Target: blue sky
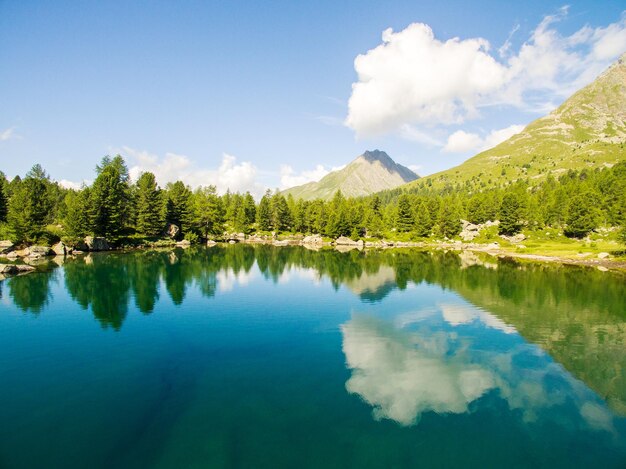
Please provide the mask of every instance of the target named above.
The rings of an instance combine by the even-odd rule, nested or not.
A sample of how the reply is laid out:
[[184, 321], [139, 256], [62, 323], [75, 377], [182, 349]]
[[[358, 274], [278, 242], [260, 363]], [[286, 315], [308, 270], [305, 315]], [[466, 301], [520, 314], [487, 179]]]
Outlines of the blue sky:
[[453, 166], [510, 134], [562, 101], [572, 91], [586, 83], [626, 50], [626, 9], [621, 1], [563, 3], [550, 1], [398, 2], [191, 2], [96, 2], [0, 1], [0, 168], [10, 177], [23, 174], [35, 163], [41, 163], [54, 178], [69, 184], [93, 179], [95, 165], [106, 154], [122, 153], [135, 174], [142, 170], [153, 170], [162, 184], [178, 176], [192, 185], [216, 183], [220, 189], [261, 191], [265, 187], [282, 187], [315, 178], [347, 162], [367, 149], [381, 148], [397, 161], [427, 174]]

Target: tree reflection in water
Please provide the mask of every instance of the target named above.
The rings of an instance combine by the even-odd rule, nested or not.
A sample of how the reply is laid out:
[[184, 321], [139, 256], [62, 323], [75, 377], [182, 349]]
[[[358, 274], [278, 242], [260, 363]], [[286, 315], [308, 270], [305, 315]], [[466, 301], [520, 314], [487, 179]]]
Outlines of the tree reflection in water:
[[[348, 288], [364, 302], [373, 303], [381, 302], [395, 290], [404, 290], [411, 284], [424, 283], [455, 291], [480, 311], [486, 312], [494, 323], [503, 324], [522, 335], [524, 339], [538, 345], [576, 377], [582, 380], [604, 398], [616, 412], [626, 416], [626, 301], [623, 274], [602, 272], [592, 269], [553, 265], [527, 264], [479, 256], [466, 252], [461, 254], [404, 249], [340, 252], [330, 249], [315, 251], [297, 247], [235, 245], [160, 251], [137, 251], [126, 253], [95, 254], [66, 260], [61, 272], [49, 266], [41, 272], [0, 282], [5, 294], [24, 312], [41, 314], [52, 300], [51, 281], [58, 278], [74, 301], [91, 312], [104, 328], [121, 329], [132, 302], [145, 315], [154, 311], [165, 291], [175, 305], [183, 305], [189, 289], [196, 289], [207, 299], [212, 298], [231, 274], [239, 278], [257, 268], [265, 279], [276, 282], [298, 269], [307, 269], [330, 282], [334, 289]], [[448, 308], [440, 312], [451, 325], [481, 320], [477, 312], [468, 318], [463, 311]], [[461, 396], [474, 397], [478, 391], [470, 393], [459, 384]]]

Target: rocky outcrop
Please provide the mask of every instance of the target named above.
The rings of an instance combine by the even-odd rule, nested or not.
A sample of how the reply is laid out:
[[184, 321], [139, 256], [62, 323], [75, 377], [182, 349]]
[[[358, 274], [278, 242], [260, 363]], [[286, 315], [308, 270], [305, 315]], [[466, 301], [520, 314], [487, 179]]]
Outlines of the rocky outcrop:
[[9, 240], [4, 240], [0, 241], [0, 254], [7, 254], [13, 250], [14, 248], [14, 243]]
[[481, 230], [493, 226], [499, 226], [499, 221], [491, 222], [493, 221], [488, 221], [483, 224], [473, 224], [466, 220], [461, 220], [462, 226], [462, 230], [459, 235], [463, 241], [467, 242], [472, 241], [479, 236]]
[[56, 256], [64, 256], [70, 253], [72, 251], [62, 242], [60, 242], [52, 246], [52, 250]]
[[107, 251], [111, 249], [106, 239], [101, 237], [88, 236], [84, 238], [84, 242], [86, 246], [88, 251]]
[[49, 256], [54, 254], [50, 247], [46, 246], [42, 246], [34, 245], [36, 246], [31, 246], [22, 250], [14, 251], [17, 257], [27, 257], [33, 259]]
[[191, 246], [191, 242], [190, 241], [185, 239], [178, 242], [176, 244], [177, 247], [185, 248], [185, 249], [190, 247]]

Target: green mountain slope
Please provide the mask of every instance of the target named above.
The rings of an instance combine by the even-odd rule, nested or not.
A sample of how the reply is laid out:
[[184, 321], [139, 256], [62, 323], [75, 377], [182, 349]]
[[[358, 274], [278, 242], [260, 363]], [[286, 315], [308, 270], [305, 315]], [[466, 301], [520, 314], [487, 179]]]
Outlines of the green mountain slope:
[[620, 59], [589, 85], [578, 91], [550, 114], [531, 123], [521, 132], [495, 147], [478, 154], [458, 166], [422, 179], [406, 186], [413, 187], [417, 184], [427, 183], [436, 187], [469, 183], [488, 187], [523, 178], [540, 179], [552, 173], [555, 177], [571, 169], [596, 168], [611, 165], [626, 158], [626, 53]]
[[330, 200], [337, 190], [341, 190], [344, 195], [350, 197], [364, 196], [381, 191], [394, 188], [415, 180], [419, 177], [411, 170], [396, 163], [383, 151], [376, 150], [365, 152], [341, 170], [333, 171], [317, 182], [313, 182], [287, 189], [282, 192], [286, 197], [289, 193], [296, 199], [312, 200], [318, 198]]

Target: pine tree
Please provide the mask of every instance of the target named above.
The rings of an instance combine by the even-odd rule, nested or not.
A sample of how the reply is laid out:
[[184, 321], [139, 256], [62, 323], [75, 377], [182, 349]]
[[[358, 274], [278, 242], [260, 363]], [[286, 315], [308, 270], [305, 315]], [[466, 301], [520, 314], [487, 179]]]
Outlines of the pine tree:
[[223, 233], [224, 229], [224, 212], [221, 199], [217, 194], [215, 185], [197, 189], [194, 194], [195, 208], [195, 219], [194, 224], [204, 237], [208, 238], [212, 235], [219, 235]]
[[8, 204], [8, 200], [7, 195], [5, 189], [6, 184], [6, 180], [4, 174], [0, 173], [0, 222], [4, 222], [7, 220]]
[[52, 208], [48, 189], [50, 184], [49, 177], [37, 163], [27, 174], [23, 181], [19, 182], [14, 186], [8, 206], [7, 220], [16, 240], [33, 241], [40, 235], [48, 221], [52, 221], [50, 216]]
[[167, 185], [166, 204], [166, 222], [180, 227], [180, 235], [183, 235], [190, 230], [194, 220], [194, 207], [192, 207], [192, 192], [181, 180]]
[[97, 236], [116, 236], [120, 234], [124, 226], [125, 205], [127, 192], [127, 187], [116, 165], [111, 164], [104, 167], [93, 183], [91, 194], [92, 220], [92, 225], [93, 233]]
[[268, 231], [272, 229], [272, 213], [270, 199], [271, 201], [271, 191], [267, 190], [265, 194], [262, 198], [259, 204], [258, 208], [256, 212], [256, 217], [258, 229], [262, 231]]
[[590, 232], [597, 227], [599, 216], [597, 206], [597, 202], [591, 193], [587, 192], [586, 193], [574, 196], [571, 200], [568, 208], [566, 220], [567, 226], [564, 231], [566, 236], [580, 238], [585, 236]]
[[136, 183], [136, 205], [137, 215], [136, 228], [139, 233], [148, 236], [156, 236], [163, 230], [164, 220], [163, 221], [162, 199], [161, 192], [157, 185], [154, 174], [149, 172], [143, 172]]
[[408, 232], [412, 230], [414, 226], [415, 221], [410, 198], [407, 194], [402, 194], [398, 200], [398, 211], [396, 225], [398, 232]]
[[290, 211], [285, 197], [278, 192], [271, 197], [271, 219], [274, 230], [279, 231], [284, 231], [289, 229], [292, 223]]
[[425, 237], [429, 236], [432, 230], [432, 226], [433, 224], [431, 219], [429, 210], [425, 202], [421, 202], [418, 207], [415, 219], [415, 227], [414, 229], [417, 236], [421, 237]]
[[92, 210], [91, 212], [90, 188], [85, 188], [79, 191], [69, 191], [65, 198], [66, 212], [64, 220], [64, 226], [65, 230], [69, 236], [82, 238], [88, 234], [91, 230]]
[[246, 192], [244, 198], [243, 207], [245, 212], [246, 222], [246, 226], [251, 226], [254, 224], [256, 217], [256, 207], [254, 199], [250, 192]]
[[462, 228], [459, 215], [456, 206], [450, 201], [445, 201], [441, 205], [438, 222], [439, 233], [443, 236], [451, 238], [459, 234]]
[[522, 224], [522, 220], [523, 208], [518, 194], [514, 192], [508, 192], [503, 198], [500, 210], [500, 217], [499, 234], [512, 235], [520, 231]]

